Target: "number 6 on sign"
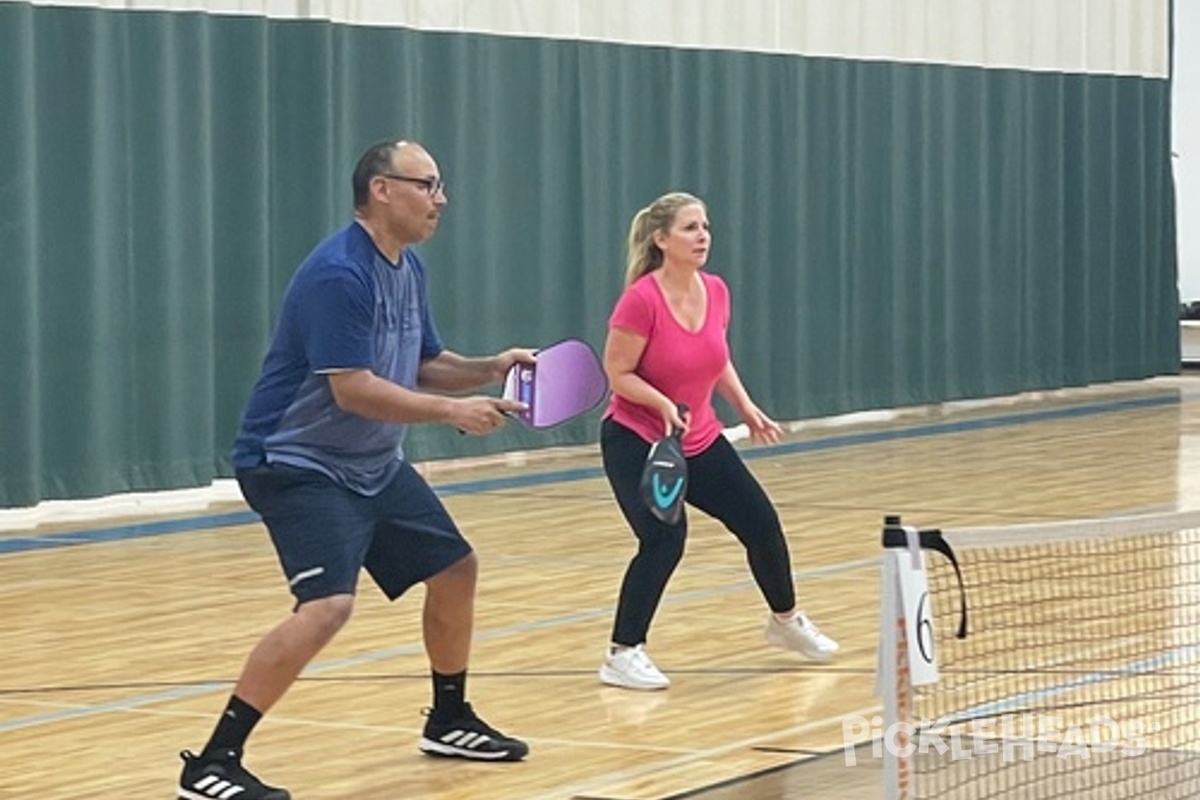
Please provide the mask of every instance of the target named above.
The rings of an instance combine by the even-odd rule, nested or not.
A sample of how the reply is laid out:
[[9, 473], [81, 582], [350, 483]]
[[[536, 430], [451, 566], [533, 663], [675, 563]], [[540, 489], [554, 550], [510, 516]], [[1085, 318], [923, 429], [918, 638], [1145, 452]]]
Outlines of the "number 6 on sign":
[[929, 595], [925, 569], [924, 554], [920, 547], [917, 531], [904, 526], [909, 547], [887, 551], [886, 556], [894, 560], [895, 573], [898, 579], [900, 600], [905, 626], [910, 682], [914, 686], [936, 683], [940, 679], [936, 657], [934, 629], [929, 602]]

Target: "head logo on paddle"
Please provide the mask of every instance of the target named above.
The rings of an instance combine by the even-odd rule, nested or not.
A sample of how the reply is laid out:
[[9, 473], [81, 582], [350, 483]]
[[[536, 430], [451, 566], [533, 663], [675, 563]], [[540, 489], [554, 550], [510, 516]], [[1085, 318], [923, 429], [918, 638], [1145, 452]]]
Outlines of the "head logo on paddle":
[[[681, 519], [686, 493], [688, 475], [687, 464], [681, 444], [682, 429], [676, 428], [653, 444], [647, 456], [640, 481], [640, 488], [642, 499], [653, 514], [667, 524], [674, 525]], [[687, 412], [686, 406], [680, 405], [681, 416]]]
[[594, 409], [606, 398], [609, 386], [601, 363], [595, 352], [586, 342], [576, 339], [565, 339], [536, 352], [537, 364], [516, 364], [509, 370], [504, 383], [503, 398], [523, 402], [527, 408], [512, 415], [534, 429], [550, 428], [580, 416]]

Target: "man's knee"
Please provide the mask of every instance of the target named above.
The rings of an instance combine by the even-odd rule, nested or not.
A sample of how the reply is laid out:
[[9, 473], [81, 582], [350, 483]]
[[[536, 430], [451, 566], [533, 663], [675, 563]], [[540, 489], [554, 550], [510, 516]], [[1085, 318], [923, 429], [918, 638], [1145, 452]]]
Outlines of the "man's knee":
[[354, 606], [354, 594], [341, 594], [309, 601], [300, 606], [295, 613], [318, 632], [322, 638], [330, 638], [340, 630], [351, 617]]
[[448, 587], [452, 586], [460, 589], [465, 586], [474, 586], [478, 573], [478, 560], [476, 554], [472, 551], [465, 556], [426, 580], [427, 587], [434, 590], [444, 586]]
[[444, 570], [439, 575], [443, 574], [453, 576], [458, 579], [465, 579], [474, 580], [478, 573], [478, 558], [474, 551], [472, 551], [462, 558], [452, 564]]

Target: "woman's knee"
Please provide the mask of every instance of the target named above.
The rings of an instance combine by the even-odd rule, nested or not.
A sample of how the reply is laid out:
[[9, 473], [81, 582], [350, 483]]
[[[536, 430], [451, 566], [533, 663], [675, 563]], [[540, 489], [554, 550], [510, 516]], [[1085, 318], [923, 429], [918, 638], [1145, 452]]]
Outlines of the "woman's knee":
[[657, 532], [653, 535], [639, 537], [639, 556], [645, 559], [654, 561], [661, 564], [672, 566], [678, 564], [684, 554], [686, 539], [686, 531], [681, 528], [672, 528]]

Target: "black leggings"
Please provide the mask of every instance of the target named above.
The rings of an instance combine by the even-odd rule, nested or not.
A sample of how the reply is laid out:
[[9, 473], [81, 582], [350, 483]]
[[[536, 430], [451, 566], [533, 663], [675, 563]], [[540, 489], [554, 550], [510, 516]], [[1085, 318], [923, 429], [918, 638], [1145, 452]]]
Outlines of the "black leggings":
[[[609, 418], [602, 421], [600, 441], [604, 469], [618, 504], [638, 540], [638, 549], [624, 574], [612, 634], [613, 643], [630, 646], [645, 643], [650, 625], [669, 580], [683, 555], [687, 529], [687, 509], [676, 525], [668, 525], [653, 515], [640, 499], [639, 480], [650, 445], [634, 432]], [[731, 444], [722, 435], [702, 453], [688, 458], [689, 481], [686, 496], [686, 503], [720, 521], [744, 545], [752, 574], [771, 610], [782, 613], [795, 607], [795, 593], [788, 546], [777, 514], [767, 495]]]

